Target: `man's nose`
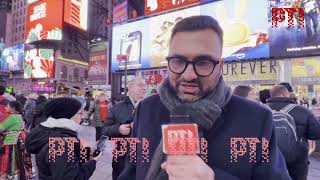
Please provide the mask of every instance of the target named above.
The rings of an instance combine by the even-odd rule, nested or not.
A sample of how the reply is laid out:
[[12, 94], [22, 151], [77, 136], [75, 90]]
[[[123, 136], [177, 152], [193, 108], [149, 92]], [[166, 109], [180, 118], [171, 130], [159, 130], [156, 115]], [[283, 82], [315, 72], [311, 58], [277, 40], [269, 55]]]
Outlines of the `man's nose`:
[[181, 76], [182, 76], [184, 80], [189, 81], [191, 81], [198, 78], [197, 74], [195, 72], [194, 68], [192, 64], [188, 64], [187, 68], [186, 69]]

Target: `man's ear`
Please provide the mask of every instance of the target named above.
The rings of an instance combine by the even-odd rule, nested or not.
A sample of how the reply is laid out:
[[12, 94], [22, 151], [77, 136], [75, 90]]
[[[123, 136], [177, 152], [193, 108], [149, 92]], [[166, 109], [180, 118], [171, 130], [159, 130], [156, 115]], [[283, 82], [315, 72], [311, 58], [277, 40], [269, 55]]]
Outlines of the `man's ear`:
[[222, 72], [223, 71], [224, 59], [222, 57], [219, 64], [220, 66], [220, 71]]

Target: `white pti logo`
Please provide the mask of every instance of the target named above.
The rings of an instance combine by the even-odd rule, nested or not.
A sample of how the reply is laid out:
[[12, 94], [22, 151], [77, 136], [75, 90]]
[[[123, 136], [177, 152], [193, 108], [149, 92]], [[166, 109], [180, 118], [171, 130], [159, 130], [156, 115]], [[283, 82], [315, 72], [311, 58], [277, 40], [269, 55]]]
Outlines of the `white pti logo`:
[[46, 17], [47, 4], [45, 3], [43, 3], [39, 5], [34, 7], [33, 12], [33, 13], [30, 17], [30, 22]]
[[194, 137], [192, 131], [188, 130], [183, 130], [184, 129], [180, 130], [168, 130], [168, 136], [170, 139], [175, 138], [192, 138]]

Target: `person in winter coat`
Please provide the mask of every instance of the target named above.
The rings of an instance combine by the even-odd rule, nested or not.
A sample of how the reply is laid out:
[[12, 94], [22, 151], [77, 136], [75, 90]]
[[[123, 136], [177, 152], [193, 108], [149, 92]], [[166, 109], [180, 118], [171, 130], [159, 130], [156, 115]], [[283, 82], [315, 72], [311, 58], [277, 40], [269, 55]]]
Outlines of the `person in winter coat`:
[[48, 101], [46, 97], [42, 95], [40, 95], [37, 100], [36, 102], [36, 106], [34, 110], [34, 114], [33, 119], [34, 117], [32, 124], [32, 128], [36, 127], [38, 125], [44, 121], [46, 120], [43, 113], [44, 108]]
[[[293, 118], [295, 122], [297, 130], [297, 134], [299, 142], [297, 149], [297, 156], [295, 162], [287, 162], [287, 166], [289, 173], [293, 180], [307, 180], [309, 162], [308, 161], [308, 157], [309, 147], [308, 140], [316, 140], [320, 139], [320, 123], [319, 121], [310, 110], [302, 106], [298, 105], [292, 109], [289, 113]], [[266, 102], [272, 110], [278, 111], [290, 104], [295, 104], [295, 102], [290, 96], [288, 91], [285, 87], [281, 85], [277, 85], [270, 90], [271, 98]]]
[[[107, 119], [108, 110], [109, 106], [109, 102], [108, 102], [105, 94], [103, 93], [101, 93], [97, 99], [92, 103], [91, 104], [89, 110], [86, 114], [83, 119], [89, 123], [89, 126], [92, 126], [96, 128], [96, 140], [99, 140], [102, 134], [102, 130], [103, 122], [105, 122]], [[89, 118], [91, 117], [92, 114], [93, 116], [93, 118]]]
[[[79, 125], [83, 111], [83, 106], [77, 99], [61, 97], [52, 100], [47, 103], [44, 109], [44, 113], [47, 120], [32, 130], [28, 135], [26, 141], [26, 147], [27, 151], [33, 154], [36, 154], [36, 162], [39, 174], [39, 179], [50, 180], [48, 179], [57, 180], [88, 180], [92, 175], [96, 167], [96, 162], [97, 158], [88, 161], [84, 163], [81, 162], [80, 145], [77, 134], [82, 126]], [[53, 148], [62, 148], [63, 153], [59, 154], [51, 149], [53, 145]], [[53, 139], [50, 143], [50, 139]]]
[[5, 89], [3, 86], [0, 86], [0, 122], [1, 122], [6, 119], [8, 115], [6, 111], [7, 104], [9, 103], [9, 100], [4, 97]]
[[[140, 101], [135, 113], [132, 136], [141, 140], [145, 139], [149, 142], [142, 147], [142, 143], [138, 143], [135, 149], [128, 150], [125, 168], [117, 180], [173, 180], [184, 180], [188, 179], [199, 180], [290, 180], [283, 157], [276, 143], [276, 139], [271, 112], [257, 103], [232, 95], [232, 90], [225, 82], [222, 76], [223, 62], [222, 56], [223, 46], [223, 31], [217, 21], [210, 16], [192, 16], [180, 20], [173, 29], [169, 46], [168, 63], [168, 78], [164, 79], [157, 95], [150, 96]], [[175, 144], [183, 154], [176, 154], [169, 144], [168, 153], [163, 152], [164, 142], [176, 141], [169, 133], [164, 132], [166, 139], [162, 139], [162, 127], [175, 134], [183, 135], [187, 131], [188, 141], [195, 133], [195, 129], [191, 131], [191, 127], [186, 126], [174, 127], [161, 125], [176, 124], [197, 124], [197, 134], [202, 140], [200, 150], [201, 154], [196, 153], [196, 149], [189, 146], [193, 153], [187, 153], [187, 149], [182, 148], [189, 144], [181, 138], [180, 145]], [[249, 146], [257, 148], [250, 153]], [[136, 159], [129, 158], [133, 152]]]
[[26, 123], [26, 129], [29, 131], [31, 127], [33, 120], [34, 116], [34, 112], [36, 105], [36, 101], [38, 97], [39, 96], [35, 93], [31, 93], [28, 97], [27, 101], [24, 107], [24, 116]]
[[[0, 123], [0, 133], [4, 132], [5, 136], [4, 137], [3, 142], [0, 142], [0, 158], [0, 179], [12, 179], [27, 180], [31, 173], [31, 162], [30, 155], [26, 153], [24, 146], [24, 142], [26, 135], [24, 128], [24, 123], [22, 117], [22, 108], [20, 103], [16, 101], [12, 101], [7, 104], [6, 110], [9, 115], [4, 121]], [[15, 138], [12, 137], [16, 137], [16, 142], [12, 142]], [[11, 158], [15, 156], [17, 158]]]
[[24, 107], [27, 100], [27, 98], [23, 95], [25, 94], [20, 94], [16, 96], [16, 101], [18, 101], [22, 106], [23, 107]]
[[[146, 85], [143, 79], [139, 77], [132, 79], [128, 84], [128, 96], [122, 101], [114, 105], [109, 111], [107, 120], [104, 124], [103, 129], [103, 134], [111, 138], [125, 138], [130, 136], [133, 120], [133, 115], [136, 107], [139, 101], [143, 99], [146, 95]], [[112, 162], [113, 172], [112, 171], [113, 180], [117, 180], [118, 177], [124, 168], [126, 154], [124, 154], [116, 159], [118, 160]]]

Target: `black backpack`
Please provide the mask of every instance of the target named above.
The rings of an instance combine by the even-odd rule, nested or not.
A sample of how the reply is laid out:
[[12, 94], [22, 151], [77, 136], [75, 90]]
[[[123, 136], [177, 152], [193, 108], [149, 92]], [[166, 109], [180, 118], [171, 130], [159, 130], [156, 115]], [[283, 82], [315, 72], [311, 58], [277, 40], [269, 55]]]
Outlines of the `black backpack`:
[[277, 141], [277, 144], [283, 155], [287, 163], [288, 162], [294, 162], [296, 158], [297, 147], [298, 143], [298, 138], [297, 134], [296, 125], [294, 119], [294, 118], [288, 113], [298, 105], [295, 104], [290, 104], [285, 107], [279, 111], [272, 110], [273, 121], [274, 123]]

